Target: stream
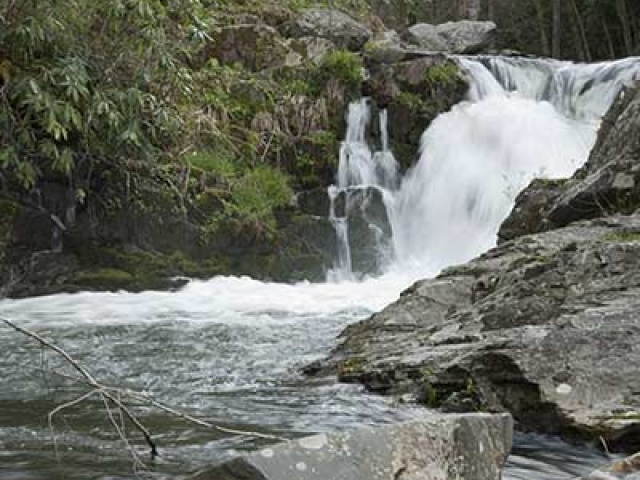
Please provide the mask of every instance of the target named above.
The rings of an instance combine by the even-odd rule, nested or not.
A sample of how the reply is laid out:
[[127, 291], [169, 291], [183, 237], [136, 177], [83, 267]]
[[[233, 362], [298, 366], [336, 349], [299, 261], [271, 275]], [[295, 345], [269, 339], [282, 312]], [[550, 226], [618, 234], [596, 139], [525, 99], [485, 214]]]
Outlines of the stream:
[[[329, 352], [342, 328], [391, 302], [409, 279], [400, 276], [388, 275], [363, 282], [290, 285], [263, 283], [246, 278], [218, 278], [205, 282], [192, 282], [178, 292], [112, 293], [80, 293], [0, 302], [0, 312], [65, 349], [103, 383], [144, 392], [156, 400], [218, 425], [292, 438], [311, 433], [406, 420], [429, 414], [425, 408], [400, 403], [398, 399], [369, 395], [358, 386], [337, 384], [334, 378], [305, 378], [299, 368]], [[64, 377], [72, 373], [52, 352], [44, 353], [37, 343], [5, 327], [0, 327], [0, 369], [3, 373], [3, 387], [0, 391], [0, 478], [4, 480], [85, 479], [113, 480], [135, 478], [127, 449], [110, 424], [103, 403], [95, 397], [54, 417], [57, 456], [46, 417], [53, 408], [88, 391]], [[152, 478], [179, 478], [267, 441], [246, 437], [228, 436], [190, 423], [151, 407], [137, 406], [136, 413], [153, 434], [161, 455], [149, 465]], [[570, 479], [606, 462], [608, 458], [591, 448], [570, 446], [550, 437], [519, 436], [504, 479]], [[148, 460], [148, 450], [137, 431], [127, 433], [142, 458]]]

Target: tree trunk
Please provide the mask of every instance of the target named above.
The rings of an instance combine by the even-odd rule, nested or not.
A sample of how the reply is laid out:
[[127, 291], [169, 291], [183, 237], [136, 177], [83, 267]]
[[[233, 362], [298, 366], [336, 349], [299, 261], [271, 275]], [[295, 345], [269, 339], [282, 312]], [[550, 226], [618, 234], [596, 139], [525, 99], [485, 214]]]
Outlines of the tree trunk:
[[581, 14], [577, 5], [576, 0], [572, 0], [572, 4], [573, 10], [578, 27], [581, 42], [583, 46], [584, 56], [585, 54], [585, 60], [590, 61], [592, 60], [592, 58], [583, 20]]
[[561, 54], [562, 10], [562, 0], [553, 0], [552, 7], [552, 57], [559, 58]]
[[602, 22], [605, 36], [607, 41], [609, 52], [610, 57], [611, 59], [615, 59], [616, 55], [614, 43], [611, 34], [606, 18], [603, 16], [602, 18]]
[[470, 20], [478, 20], [480, 16], [481, 4], [481, 0], [468, 0], [467, 9], [467, 15]]
[[616, 0], [616, 11], [620, 20], [622, 25], [625, 53], [627, 55], [631, 55], [633, 51], [633, 42], [631, 28], [626, 1], [627, 0]]
[[544, 56], [550, 56], [551, 52], [550, 52], [548, 35], [547, 34], [547, 24], [545, 20], [544, 10], [543, 9], [542, 0], [536, 0], [536, 8], [538, 20], [538, 24], [540, 36], [541, 47], [541, 51]]

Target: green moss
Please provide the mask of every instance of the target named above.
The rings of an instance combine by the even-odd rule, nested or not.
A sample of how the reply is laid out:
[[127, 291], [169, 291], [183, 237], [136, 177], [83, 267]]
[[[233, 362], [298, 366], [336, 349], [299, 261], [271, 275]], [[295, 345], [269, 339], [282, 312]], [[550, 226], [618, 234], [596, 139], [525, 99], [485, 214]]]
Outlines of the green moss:
[[338, 367], [338, 373], [339, 377], [345, 377], [352, 376], [358, 372], [362, 370], [364, 361], [358, 357], [352, 357], [342, 362]]
[[73, 283], [83, 286], [93, 287], [103, 289], [112, 289], [125, 288], [131, 284], [133, 277], [131, 274], [125, 271], [113, 268], [104, 268], [99, 270], [82, 271], [78, 272], [75, 277]]
[[601, 239], [605, 241], [620, 243], [640, 242], [640, 232], [613, 232], [615, 233], [610, 233], [606, 235]]
[[560, 179], [540, 178], [536, 178], [534, 183], [541, 185], [541, 186], [552, 187], [558, 187], [566, 185], [571, 179]]
[[8, 200], [2, 200], [0, 203], [0, 242], [7, 238], [12, 230], [13, 226], [13, 221], [17, 212], [19, 207], [15, 202]]
[[238, 163], [228, 151], [220, 148], [213, 150], [207, 150], [193, 153], [186, 158], [187, 163], [193, 167], [214, 175], [224, 181], [228, 181], [237, 177], [239, 173], [239, 167]]
[[459, 69], [455, 62], [449, 61], [428, 68], [425, 73], [425, 80], [429, 86], [433, 87], [442, 86], [452, 86], [459, 81]]
[[232, 202], [231, 206], [238, 217], [251, 223], [256, 222], [271, 230], [275, 228], [275, 220], [273, 216], [273, 209], [288, 205], [293, 195], [287, 175], [278, 170], [269, 166], [263, 165], [248, 172], [232, 186], [231, 195]]
[[420, 95], [406, 91], [402, 91], [398, 94], [397, 99], [398, 103], [416, 110], [420, 110], [423, 106], [424, 100]]
[[347, 86], [354, 87], [359, 86], [362, 82], [364, 78], [364, 71], [363, 62], [360, 56], [352, 52], [344, 50], [337, 50], [327, 55], [323, 60], [321, 68], [322, 73], [325, 78], [336, 78]]

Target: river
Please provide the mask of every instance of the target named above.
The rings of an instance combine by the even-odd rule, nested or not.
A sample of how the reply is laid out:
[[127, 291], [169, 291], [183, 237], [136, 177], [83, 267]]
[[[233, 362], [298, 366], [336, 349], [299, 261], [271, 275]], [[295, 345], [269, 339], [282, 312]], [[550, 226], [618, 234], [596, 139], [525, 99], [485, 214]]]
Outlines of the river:
[[[2, 313], [65, 349], [103, 383], [143, 391], [158, 400], [190, 414], [224, 426], [292, 438], [309, 433], [406, 420], [429, 414], [425, 408], [400, 403], [398, 399], [366, 394], [359, 386], [337, 384], [334, 378], [305, 378], [299, 368], [327, 354], [335, 343], [335, 337], [346, 326], [391, 302], [406, 279], [389, 275], [369, 282], [286, 285], [263, 283], [246, 278], [219, 278], [206, 282], [193, 282], [177, 292], [115, 293], [83, 293], [0, 302]], [[132, 463], [125, 446], [109, 423], [103, 404], [97, 397], [54, 417], [54, 431], [49, 430], [46, 414], [57, 406], [88, 391], [59, 375], [73, 373], [51, 352], [44, 353], [37, 343], [3, 326], [0, 330], [0, 369], [3, 373], [3, 387], [0, 391], [0, 476], [3, 480], [86, 479], [115, 480], [133, 478]], [[177, 478], [267, 441], [224, 435], [179, 419], [154, 408], [140, 406], [135, 409], [143, 423], [151, 430], [161, 455], [149, 465], [154, 478]], [[511, 479], [570, 479], [607, 461], [605, 456], [588, 447], [572, 447], [554, 439], [521, 436], [504, 478]], [[128, 433], [143, 459], [148, 459], [147, 448], [137, 431]], [[51, 437], [56, 436], [58, 459]]]

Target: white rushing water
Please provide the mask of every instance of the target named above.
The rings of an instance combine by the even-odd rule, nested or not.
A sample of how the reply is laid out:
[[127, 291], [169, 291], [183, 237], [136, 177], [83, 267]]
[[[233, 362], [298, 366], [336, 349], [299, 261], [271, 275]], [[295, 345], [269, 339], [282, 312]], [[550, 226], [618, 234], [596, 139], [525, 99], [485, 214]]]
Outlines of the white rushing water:
[[[347, 135], [343, 150], [366, 152], [366, 155], [340, 156], [339, 187], [358, 185], [357, 179], [365, 179], [361, 185], [374, 185], [385, 192], [385, 204], [392, 229], [393, 262], [391, 271], [408, 272], [417, 277], [434, 275], [444, 267], [468, 261], [496, 244], [498, 228], [512, 209], [517, 195], [534, 178], [567, 178], [585, 162], [595, 141], [601, 118], [622, 88], [640, 75], [640, 60], [633, 58], [608, 63], [584, 65], [548, 60], [487, 57], [457, 60], [470, 79], [471, 86], [467, 100], [436, 119], [422, 136], [419, 162], [406, 175], [397, 189], [397, 179], [390, 186], [387, 177], [372, 175], [376, 168], [386, 172], [386, 161], [376, 164], [377, 154], [372, 155], [364, 143], [369, 114], [365, 100], [352, 104], [349, 116], [350, 129], [357, 125], [358, 135]], [[385, 118], [381, 123], [383, 150], [389, 152]], [[357, 124], [353, 112], [359, 112]]]

